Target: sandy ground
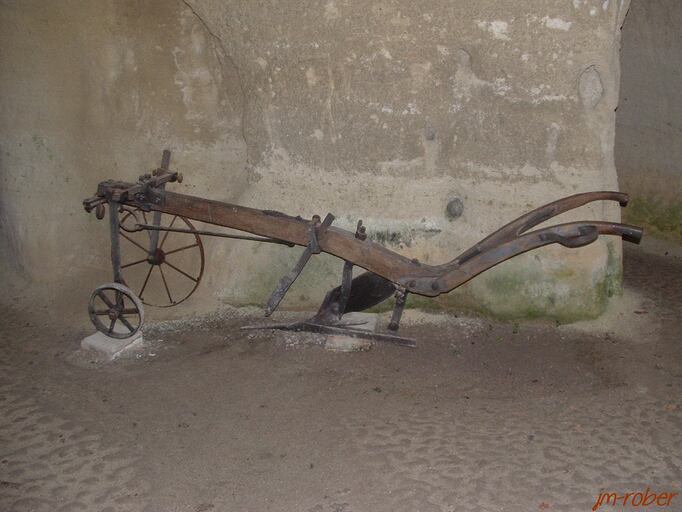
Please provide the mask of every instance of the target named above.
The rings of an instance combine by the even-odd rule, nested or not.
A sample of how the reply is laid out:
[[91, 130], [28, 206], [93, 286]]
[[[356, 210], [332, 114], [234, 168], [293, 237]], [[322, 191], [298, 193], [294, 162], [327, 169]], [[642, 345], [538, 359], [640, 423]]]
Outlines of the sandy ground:
[[[682, 492], [682, 259], [636, 250], [626, 251], [625, 294], [601, 320], [570, 326], [500, 323], [484, 319], [410, 314], [402, 333], [420, 339], [416, 350], [383, 345], [361, 353], [332, 353], [319, 346], [320, 337], [248, 332], [235, 329], [254, 320], [244, 313], [150, 331], [143, 352], [105, 365], [77, 348], [86, 330], [53, 323], [46, 325], [16, 310], [4, 310], [0, 337], [0, 511], [294, 511], [317, 512], [410, 511], [589, 511], [600, 492]], [[677, 496], [667, 510], [682, 510], [682, 499]]]

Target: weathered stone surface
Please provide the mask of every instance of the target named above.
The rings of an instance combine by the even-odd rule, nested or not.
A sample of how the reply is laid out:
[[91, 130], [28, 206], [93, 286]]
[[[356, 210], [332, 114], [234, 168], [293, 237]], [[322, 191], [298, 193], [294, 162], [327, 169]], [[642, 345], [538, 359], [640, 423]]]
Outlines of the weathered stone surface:
[[[140, 3], [63, 3], [23, 2], [4, 7], [0, 13], [3, 74], [0, 78], [2, 169], [1, 197], [2, 278], [50, 284], [49, 290], [71, 290], [61, 307], [81, 308], [89, 289], [108, 278], [106, 226], [78, 210], [78, 205], [104, 177], [132, 178], [157, 165], [161, 147], [174, 149], [173, 167], [183, 170], [186, 181], [175, 190], [306, 216], [334, 212], [339, 226], [353, 229], [358, 218], [365, 220], [370, 236], [395, 250], [432, 264], [447, 261], [515, 216], [541, 204], [575, 192], [617, 188], [613, 156], [614, 112], [618, 100], [618, 31], [629, 2], [530, 0], [514, 2], [448, 0], [374, 2], [338, 1], [311, 4], [292, 0], [270, 3], [193, 0], [171, 2], [157, 0]], [[599, 313], [602, 296], [593, 298], [601, 283], [619, 272], [620, 244], [601, 242], [585, 250], [543, 249], [496, 268], [455, 295], [494, 312], [526, 314], [519, 297], [527, 297], [540, 316], [567, 309], [579, 316]], [[298, 251], [220, 240], [207, 243], [208, 270], [197, 296], [180, 308], [208, 309], [220, 302], [261, 303], [297, 257]], [[313, 307], [338, 280], [342, 262], [319, 256], [296, 283], [283, 306]], [[596, 204], [566, 217], [618, 219], [617, 209]], [[462, 216], [450, 220], [445, 207], [454, 196], [462, 200]], [[45, 301], [52, 294], [36, 284], [29, 293]], [[524, 287], [489, 287], [490, 281], [523, 282]], [[540, 278], [535, 269], [555, 269]]]
[[126, 351], [142, 345], [143, 341], [143, 332], [139, 331], [129, 338], [122, 339], [112, 338], [98, 331], [92, 335], [88, 336], [81, 341], [81, 348], [87, 350], [92, 350], [96, 352], [107, 359], [113, 359], [119, 356]]
[[633, 200], [626, 212], [626, 221], [644, 225], [648, 234], [682, 244], [682, 95], [680, 91], [680, 78], [682, 74], [682, 38], [680, 30], [682, 23], [682, 3], [676, 0], [651, 0], [644, 2], [633, 2], [623, 27], [623, 46], [621, 54], [622, 72], [621, 99], [616, 117], [616, 161], [621, 187], [632, 192]]
[[[373, 344], [371, 340], [364, 339], [346, 335], [327, 335], [325, 343], [325, 348], [332, 351], [343, 352], [365, 351], [371, 349]], [[372, 332], [376, 331], [377, 321], [377, 314], [354, 312], [343, 315], [343, 322], [353, 324], [351, 328]]]
[[579, 90], [581, 99], [585, 107], [591, 109], [597, 105], [603, 94], [604, 90], [600, 74], [594, 66], [590, 66], [581, 74], [579, 84]]

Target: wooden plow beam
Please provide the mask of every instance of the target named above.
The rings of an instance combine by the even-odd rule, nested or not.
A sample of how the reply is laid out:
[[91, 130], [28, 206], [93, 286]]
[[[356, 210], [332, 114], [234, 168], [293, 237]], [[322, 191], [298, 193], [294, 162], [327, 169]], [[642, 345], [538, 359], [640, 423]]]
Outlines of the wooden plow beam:
[[[429, 265], [401, 255], [367, 238], [365, 228], [359, 220], [355, 233], [333, 226], [334, 216], [328, 213], [323, 221], [319, 216], [305, 219], [270, 210], [262, 210], [166, 191], [166, 183], [182, 181], [182, 175], [169, 169], [170, 152], [165, 150], [161, 166], [152, 173], [141, 176], [136, 184], [110, 180], [100, 183], [96, 195], [84, 201], [86, 211], [95, 211], [99, 219], [104, 217], [105, 205], [109, 206], [114, 283], [126, 285], [122, 270], [130, 265], [121, 263], [120, 236], [128, 238], [130, 233], [143, 231], [148, 234], [148, 243], [140, 244], [147, 253], [145, 262], [149, 265], [148, 281], [154, 266], [158, 266], [170, 303], [165, 305], [175, 305], [182, 300], [174, 300], [162, 267], [167, 265], [199, 283], [201, 275], [197, 278], [172, 265], [163, 249], [159, 234], [180, 233], [196, 237], [196, 247], [200, 247], [201, 269], [203, 274], [203, 249], [198, 235], [205, 235], [305, 247], [297, 265], [281, 279], [267, 303], [266, 317], [274, 311], [312, 255], [324, 252], [344, 260], [342, 284], [328, 293], [318, 313], [308, 321], [291, 324], [281, 324], [262, 327], [323, 332], [343, 331], [353, 335], [413, 346], [414, 341], [391, 334], [366, 333], [340, 322], [344, 313], [366, 309], [396, 295], [396, 303], [389, 329], [397, 330], [408, 293], [431, 297], [449, 292], [494, 266], [517, 255], [546, 245], [557, 244], [570, 248], [582, 247], [593, 242], [601, 235], [613, 235], [634, 243], [640, 243], [643, 230], [637, 226], [603, 221], [576, 221], [533, 230], [537, 226], [560, 214], [598, 200], [616, 201], [623, 207], [627, 205], [629, 195], [619, 192], [601, 191], [576, 194], [544, 205], [510, 222], [452, 260], [440, 265]], [[128, 303], [118, 295], [103, 300], [101, 291], [95, 290], [91, 299], [91, 317], [100, 331], [121, 337], [133, 334], [140, 327], [126, 326], [116, 330], [118, 319], [125, 319], [129, 307], [138, 297], [130, 290]], [[191, 220], [244, 232], [255, 236], [240, 235], [194, 229]], [[163, 226], [160, 221], [162, 213], [174, 218], [171, 225]], [[352, 279], [353, 266], [361, 267], [368, 272]], [[132, 215], [145, 222], [124, 223]], [[186, 227], [172, 225], [179, 217]], [[109, 321], [104, 323], [94, 321], [103, 317]], [[147, 223], [147, 211], [153, 221]], [[94, 303], [100, 300], [100, 310]]]

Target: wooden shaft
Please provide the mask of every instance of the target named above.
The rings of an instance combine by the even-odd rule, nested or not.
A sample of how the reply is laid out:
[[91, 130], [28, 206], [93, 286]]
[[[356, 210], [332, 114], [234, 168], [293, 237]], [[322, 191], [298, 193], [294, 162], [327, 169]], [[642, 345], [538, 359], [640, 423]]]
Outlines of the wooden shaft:
[[[567, 197], [533, 211], [507, 225], [450, 262], [437, 266], [426, 265], [407, 258], [377, 243], [357, 238], [354, 233], [331, 226], [319, 241], [320, 250], [350, 262], [405, 288], [409, 292], [427, 296], [435, 296], [451, 291], [476, 275], [509, 258], [532, 249], [571, 238], [577, 245], [585, 235], [575, 230], [586, 225], [595, 226], [599, 234], [618, 235], [629, 241], [638, 243], [642, 233], [639, 228], [620, 224], [588, 221], [551, 227], [521, 235], [524, 231], [560, 213], [595, 200], [616, 200], [624, 203], [628, 200], [625, 194], [610, 192], [595, 192]], [[280, 240], [307, 247], [310, 222], [299, 217], [293, 217], [279, 212], [257, 209], [165, 191], [162, 202], [150, 204], [153, 210]], [[125, 204], [138, 207], [137, 201], [126, 194]], [[115, 188], [128, 185], [114, 182]]]
[[[278, 212], [250, 208], [166, 191], [164, 203], [158, 207], [152, 204], [152, 209], [191, 219], [290, 242], [302, 246], [307, 246], [309, 222], [299, 217], [294, 217]], [[353, 233], [332, 226], [318, 242], [322, 251], [352, 262], [354, 264], [394, 282], [406, 274], [419, 275], [432, 273], [434, 267], [418, 263], [398, 254], [375, 242], [357, 239]]]
[[461, 265], [458, 273], [449, 274], [443, 277], [443, 288], [455, 288], [489, 268], [518, 255], [543, 246], [555, 243], [571, 247], [567, 242], [582, 236], [581, 228], [589, 227], [596, 230], [597, 235], [616, 235], [638, 244], [642, 234], [642, 230], [635, 226], [616, 223], [597, 221], [579, 221], [549, 227], [530, 232], [496, 246], [475, 258]]

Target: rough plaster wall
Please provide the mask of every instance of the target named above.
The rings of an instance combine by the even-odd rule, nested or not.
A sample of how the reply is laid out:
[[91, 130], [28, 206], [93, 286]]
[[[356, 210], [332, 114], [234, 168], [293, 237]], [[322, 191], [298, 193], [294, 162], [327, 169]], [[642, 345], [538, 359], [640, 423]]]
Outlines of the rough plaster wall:
[[[181, 1], [5, 2], [0, 3], [0, 197], [1, 275], [3, 282], [24, 295], [81, 311], [92, 287], [111, 280], [107, 225], [84, 213], [80, 201], [93, 194], [99, 181], [107, 178], [132, 179], [158, 165], [162, 148], [174, 149], [173, 164], [192, 176], [184, 190], [225, 200], [235, 200], [247, 185], [241, 172], [245, 161], [245, 148], [241, 131], [241, 91], [236, 71], [215, 45], [201, 23]], [[210, 246], [208, 252], [225, 248]]]
[[646, 224], [650, 233], [682, 242], [682, 201], [679, 196], [682, 189], [682, 95], [679, 90], [682, 78], [682, 3], [677, 0], [634, 0], [623, 27], [623, 42], [621, 54], [622, 77], [621, 82], [621, 99], [616, 119], [616, 162], [622, 187], [633, 192], [633, 208], [628, 210], [628, 220]]
[[[405, 253], [431, 263], [445, 262], [508, 220], [547, 201], [578, 191], [618, 188], [613, 161], [614, 113], [618, 96], [618, 36], [627, 3], [610, 1], [428, 2], [303, 2], [227, 3], [215, 0], [187, 1], [236, 62], [246, 91], [244, 130], [249, 156], [249, 186], [241, 201], [257, 206], [267, 196], [268, 206], [308, 216], [329, 211], [340, 217], [338, 224], [350, 228], [362, 217], [374, 237]], [[503, 314], [592, 314], [604, 303], [596, 290], [618, 272], [620, 244], [602, 244], [576, 252], [553, 248], [523, 257], [473, 281], [464, 294], [476, 304]], [[227, 298], [240, 300], [244, 290], [257, 290], [257, 296], [266, 296], [277, 276], [293, 263], [293, 254], [268, 268], [263, 264], [286, 252], [280, 248], [243, 248], [237, 261], [260, 261], [266, 273], [236, 275], [224, 293]], [[306, 274], [288, 304], [320, 301], [324, 291], [313, 287], [338, 279], [340, 262], [318, 258], [316, 272]], [[444, 214], [449, 198], [463, 198], [464, 214], [452, 222]], [[575, 214], [575, 218], [617, 216], [598, 205]]]
[[[618, 37], [627, 2], [580, 0], [479, 1], [303, 2], [292, 0], [260, 3], [189, 0], [182, 2], [7, 2], [2, 9], [1, 137], [3, 272], [9, 278], [19, 276], [34, 292], [38, 283], [49, 281], [52, 291], [81, 299], [89, 288], [108, 279], [106, 227], [81, 211], [79, 203], [105, 177], [133, 178], [156, 164], [161, 147], [174, 149], [174, 165], [187, 179], [177, 190], [305, 216], [334, 212], [338, 225], [351, 228], [362, 217], [372, 236], [403, 253], [433, 264], [446, 261], [507, 221], [533, 207], [574, 192], [617, 188], [613, 156], [614, 114], [618, 96]], [[504, 264], [450, 297], [500, 314], [572, 317], [597, 313], [616, 284], [621, 257], [618, 241], [602, 242], [577, 251], [549, 247]], [[189, 308], [211, 307], [215, 298], [230, 302], [263, 302], [279, 277], [296, 260], [297, 250], [219, 241], [209, 245], [207, 281]], [[285, 305], [309, 307], [321, 300], [326, 287], [336, 284], [342, 263], [330, 257], [318, 257], [294, 287]], [[617, 210], [597, 205], [574, 214], [571, 218], [617, 218]], [[455, 196], [464, 200], [464, 214], [454, 221], [445, 218], [446, 201]]]

